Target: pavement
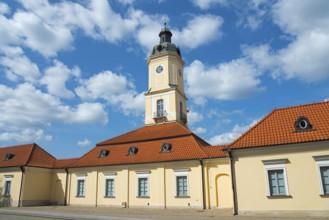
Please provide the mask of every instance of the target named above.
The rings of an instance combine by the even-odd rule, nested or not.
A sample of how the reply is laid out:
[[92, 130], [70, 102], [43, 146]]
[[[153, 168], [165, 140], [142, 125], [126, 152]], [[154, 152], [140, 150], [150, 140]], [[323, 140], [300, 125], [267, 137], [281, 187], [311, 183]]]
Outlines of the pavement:
[[270, 217], [272, 216], [232, 216], [232, 210], [228, 209], [211, 209], [207, 210], [193, 209], [166, 209], [144, 208], [123, 208], [99, 207], [51, 206], [43, 206], [39, 207], [4, 208], [0, 208], [0, 220], [41, 220], [50, 219], [89, 220], [146, 220], [150, 219], [169, 220], [212, 220], [216, 219], [223, 220], [277, 220], [281, 219], [288, 220], [307, 219], [311, 220], [328, 219], [324, 217], [320, 218], [303, 218], [299, 216], [294, 217], [290, 216]]

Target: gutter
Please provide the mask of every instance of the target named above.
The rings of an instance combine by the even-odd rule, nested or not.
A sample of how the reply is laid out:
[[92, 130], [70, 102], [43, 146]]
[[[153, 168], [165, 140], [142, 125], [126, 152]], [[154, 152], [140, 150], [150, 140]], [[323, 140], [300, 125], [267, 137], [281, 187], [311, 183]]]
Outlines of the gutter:
[[67, 206], [67, 202], [68, 188], [68, 168], [65, 168], [66, 176], [65, 192], [64, 197], [64, 206]]
[[236, 187], [235, 174], [234, 163], [231, 161], [233, 161], [233, 157], [232, 154], [231, 149], [224, 150], [227, 154], [229, 158], [230, 162], [231, 178], [232, 185], [233, 199], [233, 215], [238, 215], [237, 202]]
[[201, 168], [202, 182], [202, 195], [203, 205], [203, 209], [206, 209], [206, 196], [205, 187], [205, 183], [204, 168], [204, 164], [202, 159], [198, 160], [200, 161]]
[[23, 185], [23, 184], [25, 177], [25, 171], [24, 166], [20, 166], [20, 169], [22, 173], [20, 188], [19, 196], [18, 207], [22, 207], [23, 206], [22, 201]]

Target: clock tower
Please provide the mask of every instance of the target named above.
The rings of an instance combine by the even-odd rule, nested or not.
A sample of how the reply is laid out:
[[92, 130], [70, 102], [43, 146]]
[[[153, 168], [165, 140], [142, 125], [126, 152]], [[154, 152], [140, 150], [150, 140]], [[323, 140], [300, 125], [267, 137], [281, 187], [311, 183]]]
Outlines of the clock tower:
[[148, 61], [149, 87], [148, 92], [144, 94], [146, 98], [145, 119], [145, 125], [151, 125], [159, 123], [171, 122], [175, 121], [187, 126], [186, 108], [187, 109], [186, 103], [187, 99], [184, 92], [184, 81], [183, 74], [184, 62], [181, 56], [180, 49], [174, 44], [171, 42], [172, 32], [165, 25], [159, 34], [160, 39], [160, 43], [154, 46]]

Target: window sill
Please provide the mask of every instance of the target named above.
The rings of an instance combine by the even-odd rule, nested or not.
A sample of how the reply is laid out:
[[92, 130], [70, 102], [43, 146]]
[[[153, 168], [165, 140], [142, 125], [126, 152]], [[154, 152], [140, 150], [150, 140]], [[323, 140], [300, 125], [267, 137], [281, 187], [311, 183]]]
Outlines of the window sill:
[[285, 199], [292, 198], [292, 196], [290, 195], [273, 195], [271, 196], [267, 196], [268, 199]]
[[150, 198], [150, 196], [136, 196], [136, 198]]
[[320, 197], [323, 198], [329, 198], [329, 194], [320, 194]]
[[85, 196], [78, 196], [77, 194], [76, 198], [85, 198]]
[[7, 198], [12, 196], [10, 195], [2, 195], [2, 196]]
[[175, 198], [190, 198], [190, 196], [175, 196]]
[[104, 198], [117, 198], [114, 196], [104, 196]]

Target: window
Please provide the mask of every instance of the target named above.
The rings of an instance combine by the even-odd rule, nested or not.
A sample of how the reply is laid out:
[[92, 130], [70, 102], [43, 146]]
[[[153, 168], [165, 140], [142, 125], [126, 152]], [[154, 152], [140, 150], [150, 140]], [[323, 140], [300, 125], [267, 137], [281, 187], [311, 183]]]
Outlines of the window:
[[78, 179], [77, 186], [77, 197], [81, 197], [85, 196], [85, 180], [83, 179]]
[[188, 173], [189, 169], [182, 169], [178, 170], [174, 170], [174, 171], [176, 178], [176, 197], [187, 197], [189, 196], [188, 183]]
[[168, 143], [163, 143], [162, 146], [162, 153], [164, 153], [171, 152], [172, 148], [172, 144]]
[[139, 197], [143, 197], [148, 196], [148, 178], [138, 178], [138, 195]]
[[106, 185], [105, 194], [106, 197], [114, 197], [114, 179], [112, 178], [108, 179], [106, 179], [105, 184]]
[[329, 195], [329, 155], [325, 156], [315, 156], [314, 158], [316, 161], [319, 176], [320, 188], [320, 194], [323, 195]]
[[138, 148], [136, 147], [130, 147], [128, 152], [128, 156], [132, 156], [137, 154], [138, 150]]
[[265, 166], [267, 181], [268, 196], [270, 197], [281, 196], [289, 196], [288, 186], [287, 181], [286, 172], [286, 168], [285, 166], [288, 160], [289, 159], [284, 159], [282, 160], [275, 160], [263, 161], [263, 162]]
[[270, 194], [271, 196], [275, 196], [286, 195], [285, 184], [284, 173], [283, 169], [279, 169], [277, 170], [268, 170], [269, 185], [270, 189]]
[[99, 158], [105, 158], [109, 155], [110, 151], [105, 149], [102, 149], [100, 152]]
[[329, 195], [329, 166], [321, 166], [320, 169], [321, 178], [322, 182], [323, 194], [328, 195]]
[[163, 100], [161, 99], [157, 101], [157, 117], [163, 117], [164, 116], [163, 105]]
[[298, 118], [295, 123], [295, 128], [297, 132], [310, 131], [312, 130], [312, 126], [309, 120], [304, 116], [302, 116]]
[[11, 185], [13, 176], [11, 175], [9, 176], [5, 176], [5, 182], [3, 196], [9, 196], [11, 195], [10, 190], [11, 192]]
[[187, 181], [187, 176], [178, 176], [176, 177], [177, 193], [177, 197], [183, 197], [188, 196]]

